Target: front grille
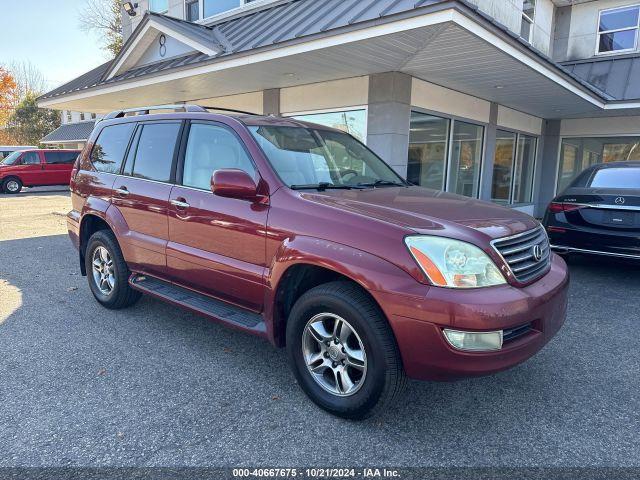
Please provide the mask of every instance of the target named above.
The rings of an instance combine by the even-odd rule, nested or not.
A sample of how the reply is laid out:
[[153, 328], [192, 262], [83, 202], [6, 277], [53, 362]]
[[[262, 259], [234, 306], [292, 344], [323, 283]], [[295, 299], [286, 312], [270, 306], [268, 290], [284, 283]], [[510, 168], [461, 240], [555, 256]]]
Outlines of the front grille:
[[[546, 232], [542, 226], [540, 226], [532, 230], [511, 237], [495, 240], [491, 243], [508, 265], [517, 281], [523, 283], [527, 283], [537, 279], [546, 273], [549, 269], [551, 258], [549, 241]], [[536, 247], [539, 247], [540, 258], [538, 260], [535, 254]]]

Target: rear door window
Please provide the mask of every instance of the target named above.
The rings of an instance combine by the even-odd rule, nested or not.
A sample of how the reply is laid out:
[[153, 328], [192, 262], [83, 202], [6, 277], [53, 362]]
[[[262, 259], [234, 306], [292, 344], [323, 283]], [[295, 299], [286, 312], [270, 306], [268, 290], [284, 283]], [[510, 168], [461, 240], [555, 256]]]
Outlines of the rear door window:
[[625, 167], [621, 168], [606, 168], [597, 170], [591, 181], [590, 188], [609, 188], [614, 189], [618, 188], [623, 189], [640, 189], [640, 168]]
[[135, 123], [127, 123], [123, 124], [110, 126], [104, 128], [96, 141], [91, 153], [91, 160], [96, 170], [107, 173], [118, 174], [120, 171], [124, 157], [126, 151], [132, 134], [135, 127]]
[[162, 182], [171, 182], [172, 170], [181, 123], [153, 123], [143, 125], [138, 141], [133, 165], [132, 176], [140, 178]]

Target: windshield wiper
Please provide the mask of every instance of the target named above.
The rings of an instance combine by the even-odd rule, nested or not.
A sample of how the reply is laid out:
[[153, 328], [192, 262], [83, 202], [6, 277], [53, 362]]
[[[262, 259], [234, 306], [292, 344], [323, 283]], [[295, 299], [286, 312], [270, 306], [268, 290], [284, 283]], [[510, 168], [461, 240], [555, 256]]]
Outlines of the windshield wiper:
[[384, 180], [377, 180], [377, 181], [369, 183], [358, 183], [358, 186], [363, 187], [375, 187], [373, 188], [380, 186], [403, 186], [401, 187], [407, 186], [406, 184], [394, 181]]
[[296, 185], [291, 185], [290, 188], [294, 190], [315, 189], [319, 191], [324, 191], [328, 189], [343, 189], [347, 190], [354, 189], [360, 189], [360, 186], [347, 185], [339, 184], [334, 184], [326, 182], [320, 182], [316, 184]]

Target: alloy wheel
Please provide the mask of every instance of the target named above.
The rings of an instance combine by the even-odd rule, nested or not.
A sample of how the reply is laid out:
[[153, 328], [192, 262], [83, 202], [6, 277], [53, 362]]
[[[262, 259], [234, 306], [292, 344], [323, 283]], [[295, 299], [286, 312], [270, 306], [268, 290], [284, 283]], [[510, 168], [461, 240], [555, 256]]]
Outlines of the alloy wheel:
[[20, 187], [17, 181], [13, 180], [11, 180], [6, 183], [6, 188], [9, 192], [13, 193], [18, 191]]
[[94, 251], [92, 261], [92, 273], [95, 284], [103, 295], [110, 295], [115, 287], [114, 265], [113, 260], [107, 249], [102, 246], [98, 246]]
[[353, 395], [362, 387], [367, 373], [367, 362], [364, 344], [356, 331], [346, 320], [332, 313], [321, 313], [311, 318], [304, 329], [302, 345], [304, 361], [315, 382], [331, 394], [344, 397]]

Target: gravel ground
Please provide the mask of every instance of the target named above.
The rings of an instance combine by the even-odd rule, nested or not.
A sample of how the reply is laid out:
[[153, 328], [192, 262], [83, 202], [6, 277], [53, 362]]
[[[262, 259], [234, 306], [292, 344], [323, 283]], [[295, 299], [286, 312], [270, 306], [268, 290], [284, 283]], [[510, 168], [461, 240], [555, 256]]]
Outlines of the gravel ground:
[[0, 466], [310, 466], [640, 466], [640, 352], [639, 267], [625, 264], [581, 259], [571, 261], [572, 284], [569, 313], [565, 327], [542, 352], [517, 368], [489, 377], [450, 383], [410, 383], [401, 404], [381, 417], [358, 423], [337, 419], [316, 408], [297, 387], [287, 367], [285, 354], [259, 339], [230, 330], [147, 297], [127, 311], [111, 312], [101, 308], [92, 298], [58, 213], [69, 210], [68, 192], [29, 193], [0, 200]]

